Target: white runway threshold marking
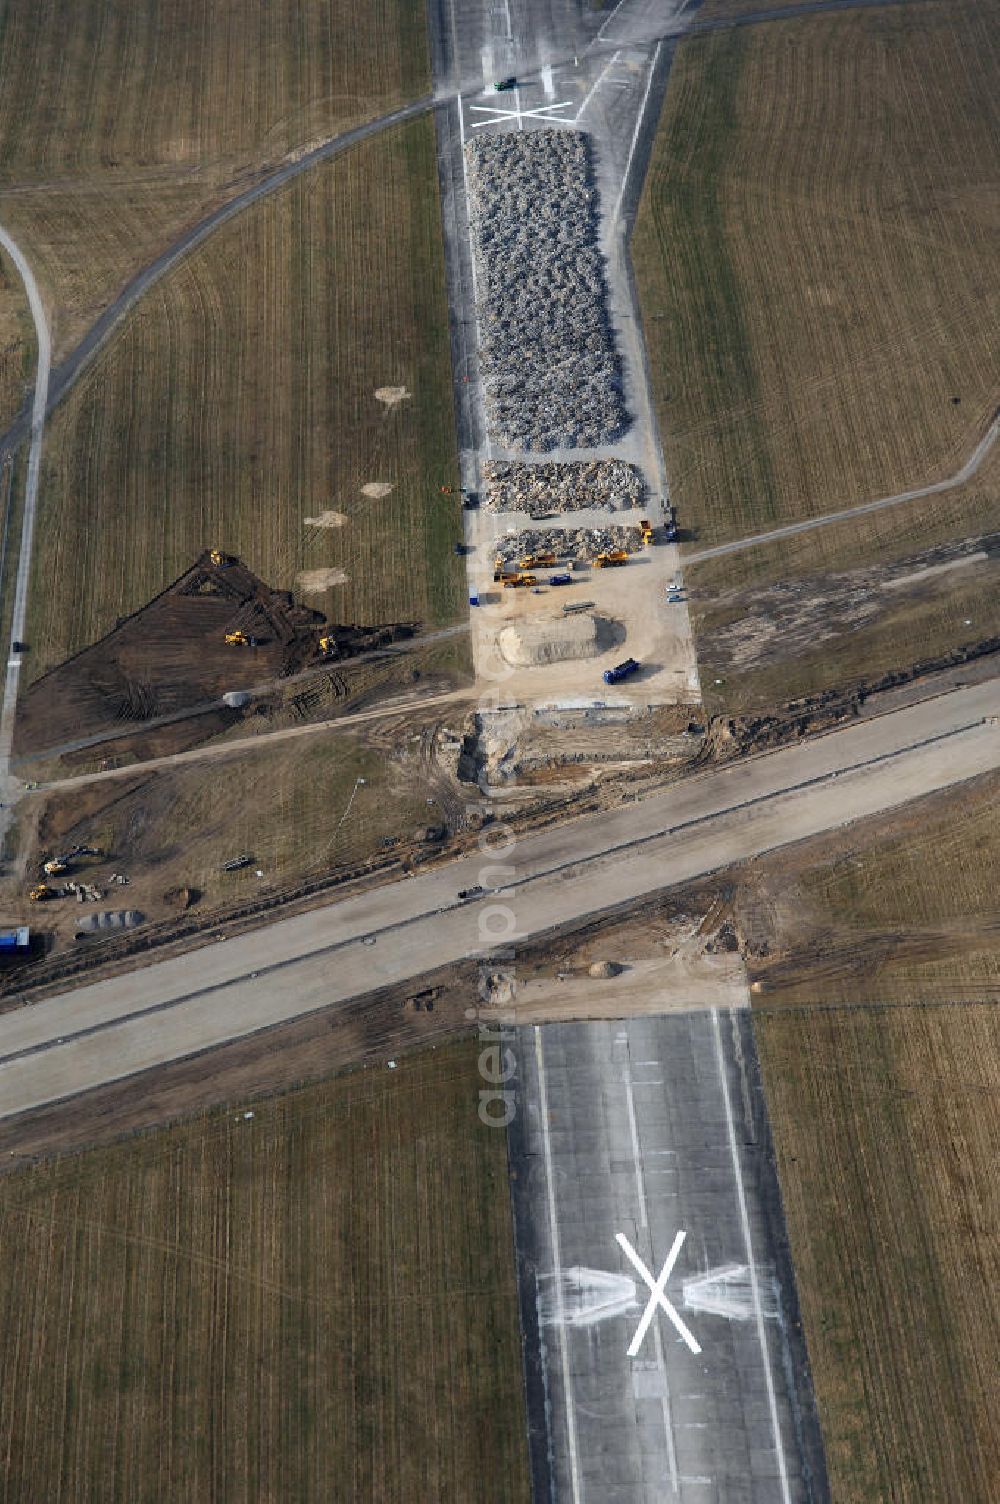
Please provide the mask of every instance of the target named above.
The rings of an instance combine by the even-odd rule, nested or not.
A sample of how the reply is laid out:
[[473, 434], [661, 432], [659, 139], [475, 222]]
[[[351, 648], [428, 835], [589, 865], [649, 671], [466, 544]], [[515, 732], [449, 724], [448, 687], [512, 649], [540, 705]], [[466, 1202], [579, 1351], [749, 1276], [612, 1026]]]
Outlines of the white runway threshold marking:
[[628, 1259], [652, 1292], [628, 1350], [628, 1356], [634, 1359], [638, 1353], [657, 1308], [662, 1309], [692, 1353], [698, 1355], [702, 1350], [698, 1342], [665, 1295], [666, 1284], [686, 1238], [686, 1231], [680, 1230], [676, 1234], [669, 1253], [658, 1278], [654, 1281], [653, 1277], [624, 1234], [616, 1233], [616, 1240]]
[[718, 1010], [712, 1009], [712, 1018], [716, 1058], [725, 1112], [729, 1145], [744, 1240], [746, 1262], [749, 1272], [751, 1295], [763, 1365], [768, 1405], [780, 1482], [782, 1504], [792, 1504], [767, 1341], [759, 1281], [754, 1262], [751, 1231], [745, 1192], [743, 1187], [733, 1113], [727, 1080]]
[[540, 1027], [534, 1026], [535, 1049], [546, 1180], [550, 1233], [555, 1281], [556, 1322], [558, 1329], [570, 1465], [573, 1504], [581, 1504], [582, 1498], [575, 1417], [570, 1379], [562, 1282], [561, 1256], [554, 1188], [554, 1181], [543, 1048]]

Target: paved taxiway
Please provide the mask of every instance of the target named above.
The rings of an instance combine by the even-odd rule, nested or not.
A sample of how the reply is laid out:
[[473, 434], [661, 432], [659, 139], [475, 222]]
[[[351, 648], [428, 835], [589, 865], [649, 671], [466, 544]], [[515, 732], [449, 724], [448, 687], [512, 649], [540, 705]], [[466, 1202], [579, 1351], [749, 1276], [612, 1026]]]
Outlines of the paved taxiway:
[[[645, 800], [520, 839], [498, 832], [496, 857], [474, 854], [417, 877], [403, 880], [130, 973], [60, 994], [0, 1019], [0, 1116], [10, 1115], [203, 1050], [460, 959], [603, 912], [751, 856], [889, 808], [1000, 766], [1000, 681], [991, 681], [927, 701], [822, 737], [687, 780]], [[490, 891], [470, 901], [457, 895], [479, 884]]]

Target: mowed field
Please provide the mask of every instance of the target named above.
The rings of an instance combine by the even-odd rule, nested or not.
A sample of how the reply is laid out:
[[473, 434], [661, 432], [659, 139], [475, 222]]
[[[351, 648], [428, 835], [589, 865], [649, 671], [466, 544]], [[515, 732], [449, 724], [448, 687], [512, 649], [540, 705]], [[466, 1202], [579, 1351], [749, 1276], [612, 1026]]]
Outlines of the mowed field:
[[34, 381], [36, 353], [34, 330], [22, 282], [8, 254], [0, 248], [0, 421], [6, 415], [15, 413], [23, 402]]
[[956, 997], [986, 1002], [1000, 995], [1000, 919], [995, 898], [1000, 885], [1000, 777], [988, 776], [912, 805], [884, 819], [872, 821], [759, 864], [769, 940], [767, 957], [751, 963], [753, 974], [763, 978], [768, 1007], [809, 1005], [821, 989], [823, 1001], [840, 1007], [871, 999], [883, 1004], [950, 1001]]
[[993, 271], [1000, 216], [995, 145], [998, 133], [996, 0], [961, 0], [952, 6], [929, 4], [813, 16], [688, 39], [677, 51], [633, 246], [668, 472], [681, 520], [702, 545], [883, 495], [954, 473], [982, 435], [1000, 400], [1000, 289]]
[[[301, 595], [305, 602], [344, 622], [451, 621], [462, 605], [464, 570], [452, 551], [461, 523], [457, 479], [448, 325], [433, 126], [429, 118], [401, 127], [310, 173], [223, 228], [150, 293], [53, 418], [47, 434], [30, 609], [33, 677], [104, 632], [179, 575], [207, 545], [234, 552], [273, 587], [299, 590], [316, 583], [316, 570], [347, 582]], [[372, 483], [390, 488], [386, 496], [368, 497], [361, 488]], [[379, 400], [382, 389], [397, 389], [399, 400]]]
[[24, 1171], [0, 1181], [0, 1324], [5, 1354], [0, 1411], [0, 1493], [7, 1499], [59, 1501], [268, 1500], [276, 1504], [330, 1498], [412, 1501], [525, 1501], [529, 1498], [517, 1306], [504, 1134], [479, 1123], [477, 1045], [467, 1042], [331, 1081]]
[[717, 711], [751, 713], [832, 688], [847, 688], [949, 652], [1000, 637], [1000, 443], [991, 450], [974, 480], [945, 493], [688, 568], [686, 575], [706, 703]]
[[953, 1003], [911, 1009], [819, 1008], [757, 1014], [756, 1028], [800, 1299], [824, 1437], [833, 1498], [842, 1504], [922, 1504], [937, 1500], [989, 1504], [997, 1498], [1000, 1464], [996, 1411], [1000, 1391], [1000, 1196], [996, 1172], [1000, 1148], [1000, 1013], [994, 1005]]
[[179, 230], [250, 183], [262, 167], [429, 91], [431, 81], [423, 0], [372, 0], [360, 7], [343, 0], [278, 0], [264, 7], [249, 0], [175, 0], [167, 7], [150, 0], [77, 0], [69, 20], [61, 0], [8, 0], [3, 13], [3, 46], [0, 50], [0, 220], [23, 246], [52, 309], [56, 356], [65, 351], [130, 274], [150, 260]]
[[1000, 875], [1000, 781], [993, 775], [878, 820], [757, 864], [769, 954], [749, 964], [766, 989], [755, 1001], [755, 1021], [811, 1363], [818, 1394], [834, 1499], [845, 1504], [921, 1504], [937, 1499], [992, 1504], [1000, 1481], [1000, 1443], [994, 1417], [1000, 1392], [1000, 1202], [995, 1169], [1000, 1151], [1000, 928], [995, 901]]

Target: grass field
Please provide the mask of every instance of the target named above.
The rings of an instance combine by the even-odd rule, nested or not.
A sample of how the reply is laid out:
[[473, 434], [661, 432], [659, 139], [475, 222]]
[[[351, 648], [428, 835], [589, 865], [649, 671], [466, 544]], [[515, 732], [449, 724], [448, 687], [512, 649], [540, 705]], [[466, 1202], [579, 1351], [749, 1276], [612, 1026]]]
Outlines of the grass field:
[[750, 964], [767, 989], [755, 1004], [755, 1021], [812, 1369], [817, 1389], [834, 1499], [843, 1504], [918, 1504], [941, 1499], [987, 1504], [996, 1497], [1000, 1452], [995, 1416], [1000, 1380], [995, 1357], [1000, 1336], [1000, 1200], [995, 1173], [1000, 1144], [1000, 928], [995, 901], [1000, 875], [1000, 780], [992, 776], [758, 864], [756, 908], [767, 920], [768, 955]]
[[[751, 713], [827, 689], [847, 686], [1000, 634], [1000, 556], [996, 547], [1000, 525], [1000, 446], [993, 449], [974, 481], [938, 496], [689, 568], [687, 578], [706, 702], [712, 709]], [[954, 558], [958, 541], [970, 556], [985, 552], [988, 558], [918, 580], [914, 575]], [[889, 583], [909, 575], [908, 585]]]
[[22, 282], [6, 252], [0, 251], [0, 417], [15, 413], [21, 406], [34, 381], [36, 353], [34, 330]]
[[[224, 228], [152, 291], [52, 420], [46, 442], [30, 619], [33, 676], [102, 633], [180, 574], [204, 547], [217, 544], [241, 557], [272, 586], [292, 589], [303, 571], [343, 569], [348, 583], [306, 597], [308, 603], [343, 621], [452, 620], [463, 603], [464, 569], [451, 548], [461, 529], [458, 494], [441, 494], [457, 484], [450, 356], [433, 123], [424, 119], [378, 138], [333, 164], [325, 164]], [[376, 390], [397, 387], [409, 394], [393, 406], [377, 399]], [[362, 494], [365, 483], [391, 485], [391, 494], [375, 500]], [[342, 526], [315, 525], [324, 513], [341, 514]]]
[[1000, 1475], [1000, 1441], [995, 1423], [1000, 1335], [1000, 1196], [995, 1169], [1000, 1151], [1000, 1014], [994, 1006], [944, 1006], [880, 1012], [847, 1010], [758, 1013], [757, 1033], [810, 1357], [820, 1408], [833, 1498], [842, 1504], [926, 1504], [933, 1499], [992, 1504]]
[[3, 46], [0, 50], [0, 219], [23, 247], [54, 310], [56, 354], [65, 348], [133, 271], [150, 259], [176, 231], [240, 189], [258, 169], [300, 148], [429, 91], [431, 77], [423, 0], [373, 0], [361, 7], [338, 0], [279, 0], [263, 7], [248, 0], [175, 0], [168, 6], [140, 0], [123, 7], [114, 0], [78, 0], [69, 19], [62, 0], [8, 0], [3, 12]]
[[1000, 290], [993, 272], [998, 229], [996, 0], [933, 4], [820, 16], [688, 39], [677, 52], [633, 246], [668, 472], [681, 521], [705, 543], [757, 530], [781, 520], [835, 509], [953, 473], [981, 436], [998, 402]]
[[839, 1006], [872, 1000], [883, 1003], [947, 1002], [957, 997], [987, 1002], [1000, 991], [1000, 930], [996, 901], [1000, 875], [1000, 779], [992, 775], [917, 803], [881, 820], [867, 822], [760, 865], [770, 920], [769, 957], [756, 965], [765, 982], [768, 1006], [809, 1006], [821, 994], [823, 1001]]
[[522, 1501], [529, 1498], [518, 1323], [504, 1135], [478, 1123], [477, 1046], [463, 1043], [400, 1062], [398, 1070], [361, 1072], [253, 1104], [252, 1118], [233, 1108], [118, 1145], [43, 1165], [0, 1181], [0, 1321], [6, 1354], [0, 1408], [0, 1492], [7, 1499], [141, 1501], [190, 1499], [300, 1501], [330, 1498], [413, 1501]]

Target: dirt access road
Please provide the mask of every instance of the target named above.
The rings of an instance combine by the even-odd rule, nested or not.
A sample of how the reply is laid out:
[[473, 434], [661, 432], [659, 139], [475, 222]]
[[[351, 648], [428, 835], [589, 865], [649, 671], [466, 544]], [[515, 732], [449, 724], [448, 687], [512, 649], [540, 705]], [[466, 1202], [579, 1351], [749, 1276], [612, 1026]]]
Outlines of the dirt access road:
[[[58, 995], [6, 1017], [0, 1034], [0, 1116], [11, 1116], [252, 1033], [460, 960], [626, 906], [639, 898], [1000, 767], [1000, 680], [992, 680], [709, 774], [644, 801], [531, 836], [494, 856], [468, 856], [428, 874], [392, 884], [132, 973]], [[479, 885], [487, 891], [470, 899], [458, 896]]]

